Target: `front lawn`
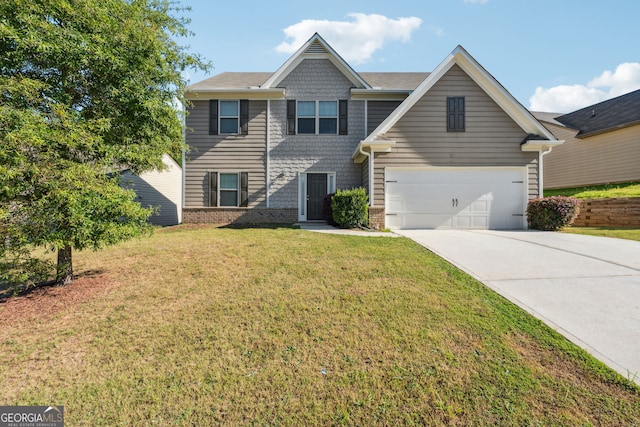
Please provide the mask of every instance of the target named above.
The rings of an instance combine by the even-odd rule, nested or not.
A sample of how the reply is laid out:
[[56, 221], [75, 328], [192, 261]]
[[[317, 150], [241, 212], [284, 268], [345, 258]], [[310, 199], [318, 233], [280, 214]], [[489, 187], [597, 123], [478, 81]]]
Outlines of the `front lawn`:
[[593, 186], [559, 189], [544, 189], [544, 196], [569, 196], [581, 199], [621, 198], [640, 197], [640, 182], [626, 182], [628, 183], [609, 184]]
[[97, 253], [87, 252], [76, 255], [81, 277], [69, 287], [38, 291], [0, 305], [0, 401], [6, 405], [64, 405], [68, 426], [227, 425], [518, 425], [632, 425], [640, 420], [640, 389], [492, 291], [408, 239], [328, 235], [293, 229], [227, 229], [183, 226], [159, 231], [151, 238], [126, 243]]
[[579, 234], [617, 238], [623, 239], [640, 241], [640, 229], [609, 227], [571, 227], [562, 228], [562, 232], [568, 233]]

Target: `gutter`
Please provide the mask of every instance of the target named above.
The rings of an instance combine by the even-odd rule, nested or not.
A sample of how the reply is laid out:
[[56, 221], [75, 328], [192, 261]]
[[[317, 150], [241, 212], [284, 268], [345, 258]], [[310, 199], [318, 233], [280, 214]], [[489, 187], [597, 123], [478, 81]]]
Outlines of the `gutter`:
[[265, 163], [266, 197], [266, 208], [270, 208], [270, 182], [271, 184], [270, 175], [270, 100], [267, 100], [266, 125], [266, 157]]

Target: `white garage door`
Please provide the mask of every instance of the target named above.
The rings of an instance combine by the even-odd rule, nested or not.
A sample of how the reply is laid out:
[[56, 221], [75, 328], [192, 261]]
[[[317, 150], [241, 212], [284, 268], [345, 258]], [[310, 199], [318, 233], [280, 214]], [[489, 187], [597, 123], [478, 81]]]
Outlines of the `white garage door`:
[[525, 227], [524, 217], [526, 188], [526, 174], [524, 168], [443, 168], [421, 169], [400, 169], [386, 168], [385, 173], [385, 197], [386, 227], [393, 229], [521, 229]]

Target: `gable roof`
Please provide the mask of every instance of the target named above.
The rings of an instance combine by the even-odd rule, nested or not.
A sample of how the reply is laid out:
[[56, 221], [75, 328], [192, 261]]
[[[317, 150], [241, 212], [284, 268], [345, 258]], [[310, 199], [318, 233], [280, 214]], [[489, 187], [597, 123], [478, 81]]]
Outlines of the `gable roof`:
[[378, 88], [388, 90], [414, 90], [420, 83], [426, 79], [430, 73], [426, 72], [361, 72], [360, 75], [372, 88], [376, 89]]
[[328, 59], [358, 88], [371, 88], [371, 86], [341, 58], [325, 40], [316, 32], [304, 45], [300, 48], [265, 82], [260, 87], [263, 89], [276, 88], [288, 74], [294, 70], [304, 59]]
[[555, 117], [555, 120], [568, 127], [578, 130], [577, 138], [584, 137], [636, 124], [640, 124], [640, 89], [630, 93], [595, 104], [573, 112]]
[[457, 65], [473, 79], [527, 134], [541, 136], [544, 140], [557, 141], [552, 133], [536, 120], [530, 112], [523, 106], [459, 44], [431, 74], [404, 100], [400, 106], [379, 125], [364, 141], [369, 143], [381, 138], [399, 121], [401, 117], [419, 101], [453, 66]]

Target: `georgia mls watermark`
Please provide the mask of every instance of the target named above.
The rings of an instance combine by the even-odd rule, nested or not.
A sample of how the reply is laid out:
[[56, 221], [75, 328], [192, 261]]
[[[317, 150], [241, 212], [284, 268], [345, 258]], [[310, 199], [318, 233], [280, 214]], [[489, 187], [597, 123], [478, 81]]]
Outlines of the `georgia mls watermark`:
[[0, 406], [0, 427], [64, 427], [64, 406]]

